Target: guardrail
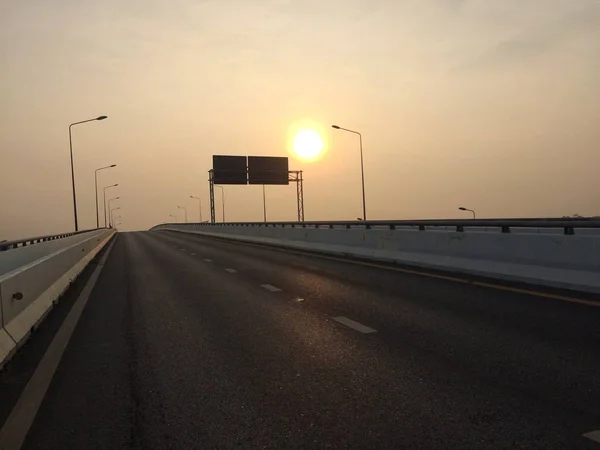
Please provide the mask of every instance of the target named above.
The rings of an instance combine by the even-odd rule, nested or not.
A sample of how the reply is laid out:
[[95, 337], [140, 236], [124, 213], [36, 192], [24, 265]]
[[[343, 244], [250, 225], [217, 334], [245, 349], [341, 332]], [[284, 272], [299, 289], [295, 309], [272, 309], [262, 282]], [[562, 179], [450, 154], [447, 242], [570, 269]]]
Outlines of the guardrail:
[[34, 237], [23, 239], [18, 240], [6, 241], [0, 243], [0, 251], [4, 251], [21, 247], [32, 245], [37, 243], [55, 240], [68, 237], [75, 235], [97, 230], [95, 229], [91, 229], [87, 230], [83, 230], [74, 232], [63, 233], [59, 234], [42, 236]]
[[594, 218], [578, 218], [574, 219], [556, 218], [519, 218], [517, 219], [446, 219], [416, 220], [392, 220], [342, 221], [266, 222], [191, 223], [187, 224], [166, 223], [154, 226], [151, 230], [153, 230], [175, 225], [197, 225], [209, 227], [214, 226], [225, 227], [252, 227], [331, 228], [344, 228], [348, 229], [358, 227], [367, 229], [382, 228], [393, 230], [397, 228], [413, 228], [422, 231], [443, 227], [450, 228], [457, 232], [464, 232], [468, 229], [477, 227], [496, 228], [503, 233], [510, 233], [512, 228], [562, 228], [565, 235], [574, 235], [576, 229], [588, 229], [593, 228], [600, 229], [600, 219]]

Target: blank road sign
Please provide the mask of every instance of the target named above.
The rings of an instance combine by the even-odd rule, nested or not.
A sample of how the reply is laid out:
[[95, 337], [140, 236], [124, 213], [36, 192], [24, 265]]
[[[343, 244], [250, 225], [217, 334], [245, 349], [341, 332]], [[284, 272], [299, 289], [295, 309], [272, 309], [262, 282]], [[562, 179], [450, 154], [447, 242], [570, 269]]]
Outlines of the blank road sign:
[[237, 156], [213, 155], [213, 180], [214, 184], [219, 184], [223, 185], [230, 184], [247, 184], [247, 160], [245, 156]]
[[289, 185], [289, 166], [287, 157], [262, 157], [248, 156], [248, 180], [249, 184], [282, 185]]

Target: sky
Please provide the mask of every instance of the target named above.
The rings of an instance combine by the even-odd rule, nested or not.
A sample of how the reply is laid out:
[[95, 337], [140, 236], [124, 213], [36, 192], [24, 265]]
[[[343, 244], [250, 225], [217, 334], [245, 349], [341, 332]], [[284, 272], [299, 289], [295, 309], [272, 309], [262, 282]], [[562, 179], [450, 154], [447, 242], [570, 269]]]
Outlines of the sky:
[[[117, 167], [99, 172], [99, 187], [119, 183], [108, 191], [125, 230], [142, 230], [184, 215], [179, 206], [187, 208], [188, 220], [199, 220], [198, 202], [189, 195], [201, 197], [203, 220], [209, 219], [208, 174], [214, 155], [290, 156], [290, 170], [304, 170], [305, 220], [352, 220], [362, 215], [359, 142], [356, 135], [332, 129], [331, 123], [362, 132], [368, 219], [468, 218], [459, 206], [475, 209], [479, 218], [600, 215], [600, 0], [257, 0], [102, 0], [30, 0], [0, 4], [0, 240], [73, 230], [68, 124], [106, 114], [109, 119], [73, 126], [73, 148], [80, 229], [96, 227], [94, 169], [114, 163]], [[261, 186], [225, 186], [226, 221], [261, 221], [263, 217]], [[315, 161], [300, 161], [291, 153], [290, 136], [300, 125], [315, 128], [325, 141], [325, 152]], [[292, 185], [266, 187], [268, 220], [296, 220], [296, 189]], [[221, 193], [216, 191], [217, 218], [221, 217]]]

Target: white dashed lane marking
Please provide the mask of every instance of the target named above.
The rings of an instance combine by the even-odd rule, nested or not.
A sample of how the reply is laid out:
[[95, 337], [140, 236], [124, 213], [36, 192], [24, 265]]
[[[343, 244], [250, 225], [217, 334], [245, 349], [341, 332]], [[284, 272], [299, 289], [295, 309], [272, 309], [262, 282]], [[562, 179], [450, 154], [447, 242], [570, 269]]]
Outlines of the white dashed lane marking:
[[230, 268], [225, 268], [224, 270], [230, 273], [237, 273], [237, 270]]
[[265, 284], [261, 285], [261, 287], [272, 292], [277, 292], [281, 291], [281, 289], [269, 284]]
[[583, 436], [595, 442], [600, 443], [600, 430], [595, 430], [597, 431], [594, 431], [583, 434]]
[[378, 331], [374, 329], [359, 323], [355, 321], [343, 316], [337, 317], [332, 317], [332, 319], [348, 327], [360, 332], [364, 334], [376, 333]]
[[205, 262], [210, 262], [208, 263], [212, 262], [212, 259], [204, 259]]

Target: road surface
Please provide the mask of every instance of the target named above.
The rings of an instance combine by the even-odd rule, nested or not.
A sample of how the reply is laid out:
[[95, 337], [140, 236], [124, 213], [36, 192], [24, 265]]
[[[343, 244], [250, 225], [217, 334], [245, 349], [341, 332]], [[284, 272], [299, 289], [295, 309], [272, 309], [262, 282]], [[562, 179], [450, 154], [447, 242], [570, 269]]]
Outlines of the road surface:
[[227, 449], [231, 448], [306, 449], [341, 448], [378, 449], [600, 449], [599, 444], [581, 435], [600, 429], [600, 308], [399, 272], [366, 265], [171, 232], [119, 233], [25, 441], [24, 449]]

